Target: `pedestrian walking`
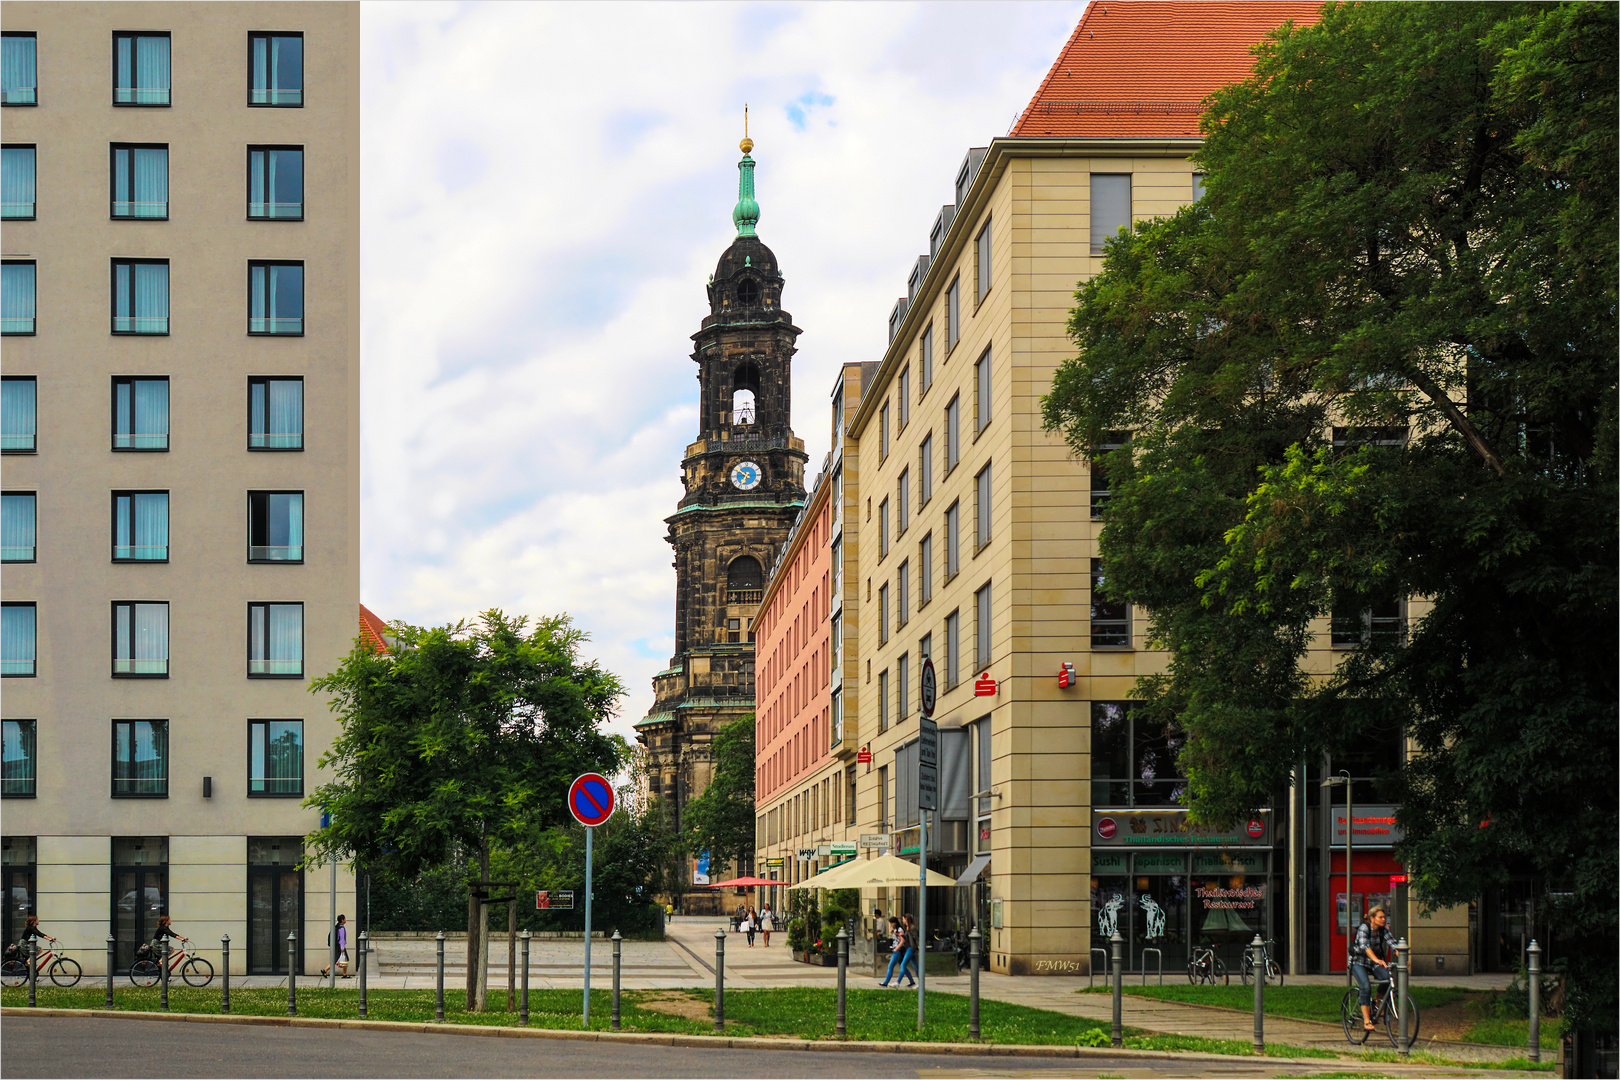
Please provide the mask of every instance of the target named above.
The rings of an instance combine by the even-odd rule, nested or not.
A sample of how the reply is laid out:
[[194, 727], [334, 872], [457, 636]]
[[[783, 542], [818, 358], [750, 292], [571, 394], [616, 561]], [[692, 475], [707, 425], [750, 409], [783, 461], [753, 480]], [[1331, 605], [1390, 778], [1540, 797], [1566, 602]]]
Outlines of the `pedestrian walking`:
[[[336, 930], [338, 974], [343, 978], [348, 978], [347, 968], [349, 961], [347, 946], [348, 941], [346, 921], [346, 915], [338, 914]], [[331, 967], [330, 963], [319, 972], [322, 977], [327, 975]], [[331, 941], [329, 936], [328, 946], [330, 947]]]
[[763, 946], [767, 948], [770, 946], [770, 937], [774, 927], [774, 916], [768, 901], [762, 909], [759, 928], [763, 936]]
[[755, 934], [756, 930], [755, 915], [752, 909], [745, 907], [743, 913], [743, 921], [741, 927], [746, 935], [747, 947], [753, 947], [755, 943]]
[[914, 987], [916, 983], [915, 972], [920, 961], [921, 944], [917, 939], [916, 924], [912, 915], [908, 913], [902, 917], [905, 930], [906, 950], [900, 972], [909, 980], [908, 987]]
[[907, 950], [907, 933], [905, 927], [898, 918], [890, 917], [888, 921], [891, 954], [884, 978], [880, 984], [881, 987], [888, 987], [892, 980], [897, 981], [895, 973], [898, 966], [903, 976]]

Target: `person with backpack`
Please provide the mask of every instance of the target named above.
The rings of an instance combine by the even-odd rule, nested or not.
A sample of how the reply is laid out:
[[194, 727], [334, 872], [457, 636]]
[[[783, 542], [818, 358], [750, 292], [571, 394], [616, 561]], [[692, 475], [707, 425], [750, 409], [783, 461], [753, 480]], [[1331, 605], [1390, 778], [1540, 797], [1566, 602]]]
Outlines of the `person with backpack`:
[[1351, 973], [1357, 985], [1360, 1006], [1366, 1031], [1375, 1031], [1375, 1026], [1371, 1018], [1372, 980], [1385, 984], [1390, 980], [1388, 957], [1393, 945], [1393, 938], [1387, 927], [1387, 911], [1381, 906], [1373, 906], [1357, 929], [1348, 959]]

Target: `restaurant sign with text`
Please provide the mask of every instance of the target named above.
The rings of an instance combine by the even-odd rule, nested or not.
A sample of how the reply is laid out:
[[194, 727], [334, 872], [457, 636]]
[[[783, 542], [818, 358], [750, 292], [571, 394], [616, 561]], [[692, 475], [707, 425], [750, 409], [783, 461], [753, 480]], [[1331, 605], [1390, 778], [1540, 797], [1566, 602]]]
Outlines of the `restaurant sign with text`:
[[[1392, 847], [1404, 838], [1404, 831], [1396, 821], [1397, 805], [1369, 805], [1355, 804], [1354, 809], [1354, 827], [1353, 848], [1382, 848]], [[1333, 844], [1341, 849], [1345, 842], [1346, 820], [1345, 807], [1336, 805], [1332, 808], [1333, 828]]]
[[1092, 846], [1224, 846], [1269, 847], [1272, 843], [1270, 810], [1261, 810], [1227, 828], [1189, 823], [1187, 811], [1172, 809], [1140, 810], [1118, 809], [1095, 809], [1093, 813]]

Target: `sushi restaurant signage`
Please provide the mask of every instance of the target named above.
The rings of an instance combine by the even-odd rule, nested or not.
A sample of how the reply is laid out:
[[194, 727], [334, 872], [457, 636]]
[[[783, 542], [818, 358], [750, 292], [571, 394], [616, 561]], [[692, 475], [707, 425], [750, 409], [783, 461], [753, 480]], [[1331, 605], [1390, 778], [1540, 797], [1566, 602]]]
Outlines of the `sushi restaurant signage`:
[[1271, 847], [1271, 810], [1262, 810], [1225, 828], [1188, 822], [1188, 811], [1175, 809], [1138, 810], [1118, 809], [1093, 809], [1092, 847], [1199, 846], [1240, 846]]

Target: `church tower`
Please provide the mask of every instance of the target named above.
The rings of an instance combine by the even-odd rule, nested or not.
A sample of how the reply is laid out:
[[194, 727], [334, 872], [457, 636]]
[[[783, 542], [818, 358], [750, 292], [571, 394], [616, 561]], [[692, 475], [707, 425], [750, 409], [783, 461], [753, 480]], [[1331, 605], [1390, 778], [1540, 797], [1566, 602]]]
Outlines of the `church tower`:
[[647, 749], [649, 795], [661, 801], [668, 823], [681, 828], [684, 805], [707, 787], [712, 770], [709, 744], [722, 726], [754, 711], [753, 621], [776, 556], [804, 503], [805, 447], [791, 430], [791, 363], [799, 330], [780, 305], [784, 280], [776, 257], [755, 233], [760, 213], [754, 194], [752, 139], [742, 140], [738, 200], [733, 215], [738, 235], [722, 255], [707, 288], [709, 312], [692, 338], [699, 388], [699, 430], [681, 462], [685, 494], [667, 521], [676, 570], [675, 649], [669, 668], [655, 677], [655, 705], [637, 728], [638, 741]]

